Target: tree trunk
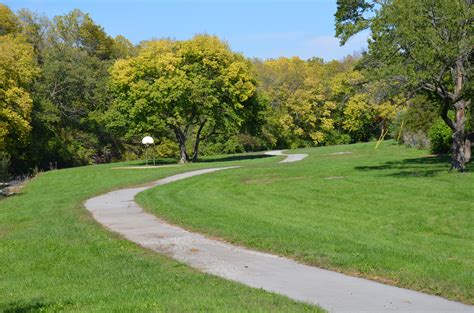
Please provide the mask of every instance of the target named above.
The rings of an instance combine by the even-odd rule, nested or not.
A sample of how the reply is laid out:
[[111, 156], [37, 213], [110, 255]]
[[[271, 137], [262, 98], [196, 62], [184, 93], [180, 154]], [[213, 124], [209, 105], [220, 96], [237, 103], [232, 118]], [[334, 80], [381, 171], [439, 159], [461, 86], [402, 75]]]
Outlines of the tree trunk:
[[200, 125], [196, 135], [196, 137], [194, 145], [193, 156], [192, 161], [194, 162], [198, 162], [199, 146], [201, 138], [201, 133], [203, 129], [205, 124], [206, 124], [207, 120], [204, 120]]
[[200, 136], [196, 137], [196, 140], [194, 144], [194, 148], [192, 161], [195, 162], [199, 161], [198, 160], [198, 155], [200, 139], [199, 137]]
[[472, 140], [471, 136], [466, 136], [465, 141], [465, 146], [464, 150], [465, 158], [464, 156], [465, 162], [466, 163], [467, 163], [471, 161], [472, 147]]
[[457, 170], [461, 172], [465, 171], [466, 155], [466, 145], [465, 122], [465, 111], [466, 103], [462, 100], [455, 104], [456, 111], [455, 128], [453, 134], [452, 160], [451, 168]]
[[178, 142], [180, 153], [180, 159], [179, 163], [187, 163], [189, 160], [188, 153], [187, 155], [186, 148], [186, 135], [181, 132], [181, 130], [177, 129], [175, 129], [175, 134]]
[[180, 152], [180, 159], [179, 163], [185, 163], [189, 162], [189, 158], [187, 152], [186, 153], [186, 148], [185, 144], [181, 143], [179, 144]]

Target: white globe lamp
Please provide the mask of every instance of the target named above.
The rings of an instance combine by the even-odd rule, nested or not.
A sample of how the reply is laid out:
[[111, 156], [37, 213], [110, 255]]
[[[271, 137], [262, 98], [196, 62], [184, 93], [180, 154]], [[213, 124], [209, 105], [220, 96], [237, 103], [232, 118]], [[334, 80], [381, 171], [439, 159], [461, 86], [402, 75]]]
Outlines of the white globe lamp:
[[147, 145], [152, 144], [154, 143], [154, 139], [150, 136], [145, 136], [142, 140], [142, 144]]

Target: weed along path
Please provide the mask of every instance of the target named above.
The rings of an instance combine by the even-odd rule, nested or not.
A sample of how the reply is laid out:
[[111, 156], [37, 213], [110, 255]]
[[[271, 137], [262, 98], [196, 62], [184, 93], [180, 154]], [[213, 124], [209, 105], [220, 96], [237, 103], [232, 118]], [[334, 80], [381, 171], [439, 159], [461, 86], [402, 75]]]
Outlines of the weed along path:
[[[254, 251], [200, 235], [170, 224], [145, 211], [134, 201], [134, 197], [144, 190], [194, 176], [239, 168], [234, 166], [197, 170], [164, 178], [146, 186], [116, 190], [87, 200], [85, 206], [97, 221], [109, 229], [142, 246], [187, 264], [202, 271], [254, 287], [281, 294], [296, 300], [318, 305], [330, 312], [414, 312], [474, 312], [474, 307], [435, 296], [391, 286], [314, 267], [303, 265], [289, 259], [269, 254]], [[304, 159], [306, 155], [289, 156], [283, 162], [293, 162]], [[271, 151], [269, 155], [285, 155], [280, 151]]]

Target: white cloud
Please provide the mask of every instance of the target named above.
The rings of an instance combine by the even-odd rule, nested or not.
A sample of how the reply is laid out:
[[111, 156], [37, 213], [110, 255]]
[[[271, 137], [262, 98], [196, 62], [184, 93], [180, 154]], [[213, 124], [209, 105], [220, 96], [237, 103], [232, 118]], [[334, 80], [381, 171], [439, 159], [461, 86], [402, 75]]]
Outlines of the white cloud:
[[[319, 57], [328, 61], [334, 59], [341, 59], [348, 55], [360, 53], [367, 48], [367, 40], [370, 36], [370, 32], [363, 32], [350, 39], [342, 48], [339, 43], [339, 39], [329, 35], [319, 36], [306, 32], [265, 32], [251, 34], [229, 38], [228, 40], [232, 47], [250, 57], [269, 58], [276, 58], [282, 56], [288, 57], [297, 56], [303, 59], [307, 59], [313, 57]], [[239, 47], [245, 47], [243, 50]]]
[[364, 51], [367, 47], [367, 41], [370, 35], [370, 32], [363, 32], [358, 34], [349, 40], [344, 46], [340, 46], [339, 39], [332, 36], [320, 36], [307, 40], [302, 43], [301, 49], [299, 52], [300, 56], [304, 58], [308, 58], [312, 56], [322, 57], [326, 60], [336, 59], [340, 59], [345, 56]]

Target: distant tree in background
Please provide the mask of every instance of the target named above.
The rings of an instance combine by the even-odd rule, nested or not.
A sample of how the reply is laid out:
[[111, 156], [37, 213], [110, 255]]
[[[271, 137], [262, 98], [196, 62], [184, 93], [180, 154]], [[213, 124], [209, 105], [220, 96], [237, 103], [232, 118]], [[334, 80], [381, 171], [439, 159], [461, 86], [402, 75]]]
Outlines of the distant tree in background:
[[[136, 57], [117, 61], [111, 69], [111, 86], [116, 97], [113, 107], [109, 113], [111, 117], [110, 128], [130, 132], [155, 132], [164, 127], [173, 133], [180, 150], [180, 162], [187, 162], [191, 159], [197, 162], [200, 142], [219, 133], [231, 131], [243, 123], [247, 110], [254, 112], [251, 106], [255, 106], [256, 88], [256, 81], [251, 72], [250, 64], [242, 55], [231, 52], [228, 45], [213, 36], [199, 35], [188, 41], [158, 40], [144, 43]], [[192, 157], [187, 150], [187, 144], [190, 137], [192, 141]]]
[[2, 4], [0, 4], [0, 36], [3, 36], [9, 34], [19, 33], [20, 31], [20, 26], [18, 18], [8, 7]]
[[[453, 132], [452, 161], [452, 168], [464, 171], [466, 162], [470, 161], [473, 133], [465, 130], [473, 90], [472, 77], [472, 70], [474, 39], [474, 10], [471, 0], [381, 0], [337, 0], [338, 9], [336, 15], [336, 33], [343, 44], [353, 35], [365, 29], [370, 29], [372, 33], [368, 51], [363, 62], [367, 78], [371, 81], [385, 81], [385, 85], [393, 91], [387, 95], [400, 94], [409, 98], [417, 93], [425, 93], [436, 99], [439, 106], [439, 115]], [[448, 113], [454, 111], [453, 116]]]
[[273, 59], [264, 61], [254, 60], [254, 64], [260, 81], [259, 92], [268, 99], [269, 107], [267, 118], [263, 133], [273, 140], [274, 145], [280, 148], [294, 148], [319, 145], [341, 144], [359, 141], [368, 141], [380, 132], [380, 121], [385, 120], [390, 121], [396, 112], [391, 104], [385, 103], [375, 106], [370, 105], [373, 101], [368, 90], [363, 90], [359, 87], [366, 79], [361, 72], [354, 69], [359, 59], [350, 57], [340, 61], [325, 62], [316, 58], [304, 61], [298, 57]]
[[52, 21], [27, 10], [20, 10], [18, 13], [19, 31], [29, 44], [33, 46], [37, 63], [41, 69], [41, 74], [35, 81], [31, 89], [33, 101], [31, 125], [32, 129], [28, 138], [28, 145], [12, 159], [12, 164], [17, 171], [27, 171], [35, 166], [46, 169], [52, 163], [60, 167], [73, 166], [109, 161], [113, 156], [120, 158], [121, 141], [108, 134], [102, 121], [103, 114], [111, 100], [107, 89], [108, 79], [108, 69], [116, 57], [126, 57], [134, 53], [134, 46], [123, 37], [119, 36], [117, 42], [105, 33], [101, 26], [96, 25], [88, 15], [78, 10], [74, 10], [65, 15], [55, 17]]
[[20, 26], [19, 21], [15, 15], [6, 7], [0, 4], [0, 151], [5, 159], [5, 152], [11, 156], [19, 153], [19, 150], [25, 143], [31, 130], [31, 122], [32, 100], [31, 96], [29, 92], [29, 88], [33, 80], [39, 73], [35, 60], [33, 48], [26, 40], [24, 36], [20, 33]]

